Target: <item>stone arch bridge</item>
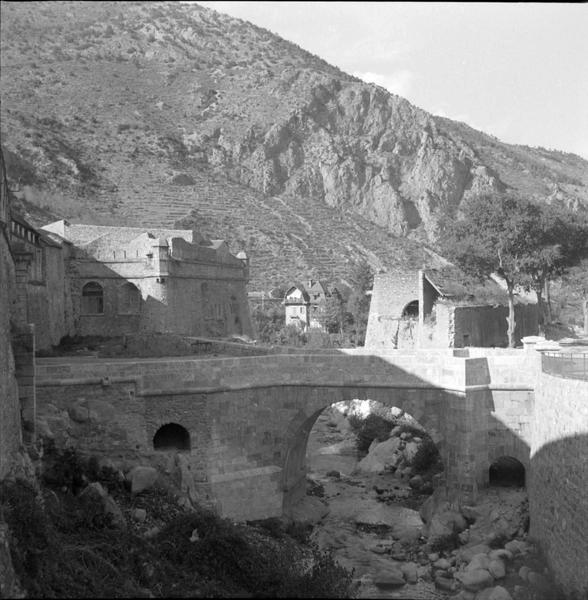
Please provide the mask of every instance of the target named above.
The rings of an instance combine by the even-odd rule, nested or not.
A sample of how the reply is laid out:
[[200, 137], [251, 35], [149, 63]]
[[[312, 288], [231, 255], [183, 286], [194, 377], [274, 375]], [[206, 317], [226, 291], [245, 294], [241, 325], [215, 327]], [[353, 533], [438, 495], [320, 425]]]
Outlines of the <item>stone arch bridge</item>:
[[[151, 462], [169, 472], [179, 472], [183, 488], [196, 500], [216, 507], [221, 514], [241, 521], [279, 516], [305, 492], [306, 446], [310, 430], [321, 412], [332, 403], [356, 399], [369, 399], [403, 409], [425, 427], [440, 450], [446, 468], [444, 484], [450, 496], [470, 501], [479, 487], [487, 485], [489, 465], [499, 456], [514, 456], [528, 468], [534, 380], [538, 357], [536, 353], [502, 350], [437, 351], [375, 355], [362, 350], [299, 353], [232, 358], [102, 359], [38, 359], [36, 367], [36, 402], [27, 408], [36, 414], [37, 432], [54, 437], [58, 445], [72, 444], [85, 452], [107, 456], [115, 462]], [[189, 448], [173, 452], [154, 447], [154, 438], [162, 426], [175, 424], [189, 433]]]

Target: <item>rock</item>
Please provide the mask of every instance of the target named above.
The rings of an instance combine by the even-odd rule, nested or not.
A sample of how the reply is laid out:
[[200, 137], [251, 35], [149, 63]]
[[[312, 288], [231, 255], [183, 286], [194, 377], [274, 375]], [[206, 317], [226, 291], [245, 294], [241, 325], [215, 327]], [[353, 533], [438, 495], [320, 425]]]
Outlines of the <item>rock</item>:
[[415, 475], [409, 480], [409, 484], [411, 488], [416, 490], [420, 489], [423, 485], [423, 479], [421, 475]]
[[133, 519], [138, 522], [144, 522], [146, 518], [147, 514], [146, 510], [141, 508], [138, 508], [133, 511], [132, 516]]
[[512, 600], [512, 596], [510, 594], [507, 589], [501, 586], [497, 586], [486, 589], [476, 595], [475, 600]]
[[100, 504], [104, 514], [109, 515], [112, 526], [122, 529], [126, 529], [126, 521], [121, 509], [111, 496], [110, 497], [99, 482], [93, 482], [84, 488], [80, 494], [80, 499], [83, 501], [96, 502]]
[[528, 579], [528, 576], [531, 571], [531, 570], [528, 566], [524, 565], [519, 569], [518, 573], [519, 577], [525, 581], [529, 580]]
[[410, 439], [411, 436], [410, 433], [406, 432], [402, 432], [404, 433], [401, 433], [399, 437], [400, 437], [401, 440], [405, 440]]
[[151, 539], [155, 537], [160, 533], [161, 529], [160, 527], [154, 526], [148, 530], [144, 533], [144, 537], [148, 539]]
[[461, 514], [471, 523], [476, 521], [480, 514], [476, 508], [472, 506], [464, 505], [460, 507]]
[[377, 587], [385, 589], [388, 588], [398, 588], [406, 584], [402, 571], [398, 568], [392, 567], [392, 568], [380, 571], [374, 576], [373, 582]]
[[470, 571], [474, 570], [481, 569], [489, 570], [490, 562], [491, 562], [489, 558], [486, 554], [481, 553], [475, 555], [468, 564], [465, 568], [466, 571]]
[[527, 578], [529, 584], [538, 589], [545, 589], [549, 588], [551, 584], [547, 578], [543, 575], [534, 571], [529, 571]]
[[414, 437], [413, 440], [416, 444], [418, 444], [422, 443], [422, 438], [420, 437]]
[[400, 442], [399, 438], [390, 438], [387, 440], [377, 444], [372, 447], [367, 455], [358, 463], [356, 467], [358, 471], [371, 473], [378, 472], [397, 466], [400, 457], [397, 452]]
[[416, 563], [412, 562], [407, 562], [402, 564], [400, 568], [405, 578], [408, 583], [413, 584], [417, 583], [418, 579], [418, 568]]
[[513, 557], [519, 554], [525, 554], [528, 550], [528, 544], [523, 541], [517, 540], [512, 540], [505, 544], [505, 549], [512, 553]]
[[200, 540], [200, 536], [198, 531], [195, 527], [193, 530], [189, 539], [190, 543], [191, 541], [192, 543]]
[[315, 496], [304, 496], [300, 501], [290, 508], [287, 516], [293, 521], [299, 523], [311, 525], [314, 525], [322, 520], [329, 512], [329, 507], [319, 498]]
[[505, 549], [495, 549], [490, 552], [488, 556], [491, 560], [498, 559], [507, 560], [511, 560], [512, 558], [512, 553]]
[[469, 529], [467, 529], [462, 532], [458, 534], [458, 539], [459, 543], [463, 545], [467, 544], [470, 540], [470, 533]]
[[461, 590], [459, 593], [454, 596], [451, 597], [451, 600], [473, 600], [476, 598], [476, 594], [473, 592], [466, 590]]
[[331, 477], [336, 479], [340, 479], [341, 477], [341, 473], [337, 470], [331, 470], [326, 473], [327, 478], [328, 477]]
[[480, 554], [488, 554], [491, 550], [489, 546], [485, 544], [475, 544], [477, 545], [468, 546], [461, 549], [458, 554], [458, 558], [463, 562], [470, 562], [475, 555]]
[[445, 576], [440, 573], [436, 573], [434, 577], [434, 583], [436, 587], [442, 590], [447, 591], [453, 591], [456, 589], [456, 585], [453, 579], [449, 577]]
[[438, 553], [429, 553], [427, 557], [429, 561], [433, 563], [436, 561], [440, 559], [440, 557]]
[[490, 560], [490, 563], [488, 569], [491, 574], [495, 579], [500, 579], [506, 576], [506, 570], [504, 562], [498, 558], [496, 559]]
[[457, 572], [455, 576], [463, 585], [467, 589], [471, 591], [478, 591], [493, 584], [493, 580], [492, 576], [486, 569], [475, 569], [473, 570]]
[[424, 566], [422, 565], [417, 567], [417, 574], [418, 578], [428, 580], [430, 580], [430, 570], [428, 566]]
[[418, 450], [419, 445], [413, 441], [407, 442], [403, 451], [404, 460], [409, 464], [411, 464]]
[[131, 483], [131, 490], [132, 494], [136, 494], [153, 487], [158, 479], [158, 472], [156, 468], [145, 466], [136, 466], [128, 473], [127, 478]]
[[433, 567], [437, 569], [446, 570], [447, 570], [451, 567], [451, 563], [447, 559], [443, 558], [440, 558], [433, 563]]

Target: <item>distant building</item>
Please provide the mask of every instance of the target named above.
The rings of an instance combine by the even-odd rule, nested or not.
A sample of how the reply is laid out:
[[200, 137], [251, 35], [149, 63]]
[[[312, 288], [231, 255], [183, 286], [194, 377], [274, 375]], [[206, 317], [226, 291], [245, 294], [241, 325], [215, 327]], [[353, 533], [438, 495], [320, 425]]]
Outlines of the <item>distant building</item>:
[[249, 273], [248, 259], [243, 252], [236, 258], [223, 240], [206, 240], [195, 231], [79, 225], [62, 220], [43, 227], [42, 231], [72, 245], [68, 271], [76, 332], [80, 335], [99, 335], [110, 336], [140, 332], [156, 332], [217, 337], [252, 334], [246, 289]]
[[[478, 299], [467, 286], [465, 274], [454, 266], [441, 269], [402, 271], [375, 275], [367, 327], [365, 347], [381, 350], [438, 347], [461, 347], [472, 346], [487, 347], [507, 345], [507, 318], [508, 311], [503, 290], [491, 279], [483, 287], [483, 294]], [[516, 341], [527, 335], [535, 335], [538, 330], [537, 305], [522, 296], [515, 307]], [[493, 295], [496, 300], [488, 301]]]
[[308, 280], [305, 285], [301, 283], [295, 283], [287, 290], [284, 297], [285, 313], [285, 325], [293, 324], [305, 331], [309, 328], [317, 328], [325, 330], [324, 318], [327, 299], [339, 293], [338, 289], [332, 286], [328, 286], [327, 282], [315, 280]]

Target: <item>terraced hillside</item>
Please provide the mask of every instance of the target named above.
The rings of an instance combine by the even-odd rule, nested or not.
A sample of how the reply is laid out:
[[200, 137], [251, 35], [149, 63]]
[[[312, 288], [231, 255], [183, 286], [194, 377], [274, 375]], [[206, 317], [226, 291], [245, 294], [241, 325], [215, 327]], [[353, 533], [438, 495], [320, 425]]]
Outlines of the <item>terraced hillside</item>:
[[165, 226], [194, 225], [210, 236], [227, 238], [233, 251], [244, 250], [252, 257], [252, 288], [280, 285], [295, 278], [344, 276], [359, 258], [367, 259], [375, 269], [439, 264], [432, 251], [442, 217], [455, 214], [463, 200], [484, 191], [506, 189], [541, 200], [563, 202], [583, 211], [588, 204], [588, 163], [575, 155], [508, 145], [463, 124], [437, 118], [376, 86], [365, 84], [266, 30], [194, 4], [171, 2], [1, 2], [1, 97], [2, 139], [10, 181], [39, 224], [55, 215], [81, 221]]

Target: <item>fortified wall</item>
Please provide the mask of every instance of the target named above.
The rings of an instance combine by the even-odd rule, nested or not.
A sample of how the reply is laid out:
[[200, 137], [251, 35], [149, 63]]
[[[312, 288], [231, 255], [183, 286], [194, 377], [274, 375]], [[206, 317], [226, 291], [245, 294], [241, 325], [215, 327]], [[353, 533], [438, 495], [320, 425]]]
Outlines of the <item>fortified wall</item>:
[[578, 598], [588, 597], [588, 575], [586, 571], [588, 558], [588, 381], [554, 376], [541, 371], [536, 382], [535, 415], [532, 429], [531, 462], [529, 488], [530, 516], [530, 535], [539, 540], [550, 565], [566, 593], [576, 593]]

